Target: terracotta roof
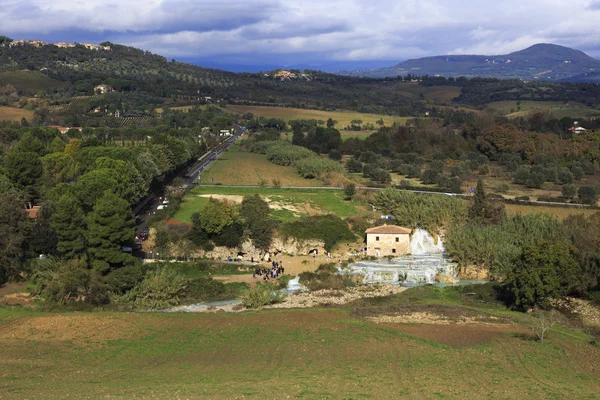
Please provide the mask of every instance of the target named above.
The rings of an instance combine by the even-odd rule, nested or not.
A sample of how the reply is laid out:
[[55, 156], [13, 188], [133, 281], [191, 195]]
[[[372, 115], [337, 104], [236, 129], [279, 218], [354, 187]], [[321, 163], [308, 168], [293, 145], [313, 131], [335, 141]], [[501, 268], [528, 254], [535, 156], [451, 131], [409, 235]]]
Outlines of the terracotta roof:
[[37, 215], [40, 209], [40, 206], [33, 206], [32, 208], [28, 209], [25, 210], [29, 217], [33, 219], [37, 219]]
[[384, 225], [380, 226], [368, 229], [366, 231], [367, 234], [411, 234], [411, 229], [393, 225]]

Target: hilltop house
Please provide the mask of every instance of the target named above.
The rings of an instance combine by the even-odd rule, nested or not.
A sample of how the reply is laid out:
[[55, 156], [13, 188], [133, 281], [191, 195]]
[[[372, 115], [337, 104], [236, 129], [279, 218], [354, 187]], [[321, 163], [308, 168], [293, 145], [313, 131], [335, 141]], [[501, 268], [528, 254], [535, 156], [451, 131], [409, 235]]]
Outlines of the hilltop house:
[[575, 134], [578, 134], [583, 132], [587, 130], [586, 129], [578, 125], [578, 121], [575, 121], [573, 127], [569, 128], [569, 131]]
[[94, 92], [97, 94], [105, 94], [113, 92], [113, 88], [109, 85], [104, 84], [100, 84], [94, 88]]
[[114, 117], [116, 118], [120, 118], [121, 116], [121, 111], [117, 109], [114, 113]]
[[81, 127], [64, 127], [56, 125], [49, 125], [48, 128], [55, 129], [57, 129], [61, 134], [65, 134], [71, 129], [77, 130], [80, 132], [82, 132], [83, 128]]
[[366, 231], [367, 251], [365, 255], [379, 257], [392, 256], [398, 256], [410, 254], [410, 239], [411, 229], [393, 225], [384, 225], [368, 229]]
[[33, 219], [37, 219], [37, 216], [41, 207], [39, 206], [31, 206], [31, 204], [28, 204], [25, 210], [25, 211], [29, 218]]

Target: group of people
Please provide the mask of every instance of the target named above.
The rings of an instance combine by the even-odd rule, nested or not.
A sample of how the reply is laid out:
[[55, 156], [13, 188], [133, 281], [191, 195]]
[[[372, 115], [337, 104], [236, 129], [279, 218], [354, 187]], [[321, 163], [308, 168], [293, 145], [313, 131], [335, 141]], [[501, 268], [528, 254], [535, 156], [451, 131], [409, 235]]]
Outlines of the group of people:
[[268, 281], [270, 279], [276, 279], [277, 277], [285, 272], [282, 261], [272, 261], [272, 265], [271, 268], [256, 268], [253, 274], [253, 278], [256, 278], [258, 276], [262, 276], [264, 281]]

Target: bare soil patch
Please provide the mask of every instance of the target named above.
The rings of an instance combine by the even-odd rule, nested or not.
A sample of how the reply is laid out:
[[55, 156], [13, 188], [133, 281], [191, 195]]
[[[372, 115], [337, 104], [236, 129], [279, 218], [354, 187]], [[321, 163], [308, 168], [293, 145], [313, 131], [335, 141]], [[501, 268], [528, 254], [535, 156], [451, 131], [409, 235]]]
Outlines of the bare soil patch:
[[361, 308], [353, 310], [354, 315], [361, 316], [370, 322], [397, 330], [414, 336], [452, 346], [468, 346], [488, 342], [492, 339], [510, 333], [526, 334], [530, 332], [526, 327], [519, 325], [508, 319], [488, 314], [475, 310], [459, 307], [432, 305], [394, 305], [385, 307]]
[[515, 325], [489, 324], [488, 325], [476, 324], [431, 324], [383, 323], [378, 324], [413, 336], [433, 341], [454, 347], [465, 347], [487, 343], [508, 334], [529, 334], [530, 332], [526, 327]]
[[230, 195], [210, 194], [200, 194], [202, 195], [198, 195], [198, 197], [207, 198], [211, 198], [215, 200], [221, 201], [225, 201], [230, 202], [236, 204], [241, 204], [243, 200], [243, 196], [237, 195]]
[[100, 317], [92, 315], [80, 315], [76, 316], [66, 315], [52, 315], [50, 316], [18, 318], [0, 326], [0, 341], [21, 340], [52, 341], [72, 341], [78, 343], [123, 339], [133, 337], [138, 330], [131, 319], [119, 318], [104, 315]]

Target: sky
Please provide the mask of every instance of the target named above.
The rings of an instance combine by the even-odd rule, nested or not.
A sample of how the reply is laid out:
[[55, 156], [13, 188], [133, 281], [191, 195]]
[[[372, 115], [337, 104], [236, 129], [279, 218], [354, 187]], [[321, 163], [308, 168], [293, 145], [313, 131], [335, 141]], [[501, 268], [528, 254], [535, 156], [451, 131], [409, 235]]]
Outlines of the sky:
[[85, 0], [0, 0], [0, 34], [16, 39], [38, 39], [54, 42], [61, 41], [98, 43], [106, 40], [147, 50], [181, 61], [238, 71], [256, 71], [282, 67], [297, 68], [317, 68], [330, 71], [388, 66], [407, 59], [446, 54], [477, 54], [490, 55], [505, 54], [538, 43], [554, 43], [579, 49], [600, 59], [600, 0], [282, 0], [107, 0], [98, 2]]

